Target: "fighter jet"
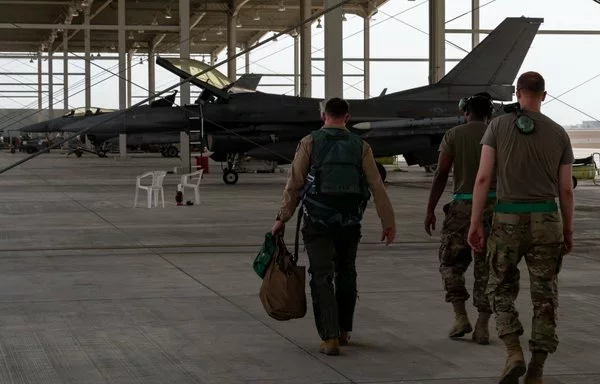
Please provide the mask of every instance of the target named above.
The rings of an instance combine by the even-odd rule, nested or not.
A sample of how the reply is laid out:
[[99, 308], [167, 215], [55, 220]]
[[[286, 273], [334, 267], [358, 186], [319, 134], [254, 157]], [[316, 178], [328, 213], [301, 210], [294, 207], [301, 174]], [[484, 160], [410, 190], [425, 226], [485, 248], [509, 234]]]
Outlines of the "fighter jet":
[[62, 128], [68, 125], [92, 116], [97, 116], [105, 113], [114, 112], [114, 109], [110, 109], [94, 107], [87, 109], [84, 107], [72, 109], [67, 113], [62, 116], [42, 122], [36, 123], [20, 128], [18, 131], [25, 133], [43, 133], [58, 132], [62, 130]]
[[[323, 99], [272, 94], [236, 86], [225, 78], [215, 78], [210, 72], [199, 74], [207, 67], [196, 61], [187, 59], [168, 59], [157, 57], [157, 64], [185, 79], [192, 77], [189, 81], [203, 90], [194, 104], [169, 108], [133, 107], [118, 115], [105, 114], [68, 126], [80, 129], [93, 122], [94, 126], [88, 134], [105, 132], [142, 133], [155, 131], [199, 129], [198, 124], [202, 124], [211, 158], [216, 161], [228, 162], [222, 177], [226, 184], [235, 184], [238, 180], [237, 170], [248, 157], [259, 160], [275, 161], [282, 165], [292, 161], [299, 139], [322, 126], [319, 113]], [[437, 83], [394, 93], [383, 93], [377, 97], [363, 100], [349, 100], [352, 116], [348, 127], [363, 137], [372, 147], [375, 157], [403, 155], [409, 165], [417, 164], [427, 166], [435, 163], [439, 144], [446, 130], [462, 121], [458, 105], [460, 98], [487, 91], [495, 101], [512, 101], [514, 90], [513, 82], [543, 19], [519, 17], [506, 19]], [[385, 180], [384, 167], [378, 164], [380, 171]]]

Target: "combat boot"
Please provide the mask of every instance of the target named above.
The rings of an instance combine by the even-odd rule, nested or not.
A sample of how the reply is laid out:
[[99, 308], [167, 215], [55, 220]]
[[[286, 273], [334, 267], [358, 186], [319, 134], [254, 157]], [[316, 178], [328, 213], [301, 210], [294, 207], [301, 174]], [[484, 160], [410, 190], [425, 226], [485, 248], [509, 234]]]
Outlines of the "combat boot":
[[340, 351], [340, 346], [339, 339], [329, 339], [322, 342], [319, 349], [319, 352], [328, 355], [339, 355]]
[[542, 384], [543, 367], [548, 354], [547, 352], [543, 351], [533, 351], [531, 360], [528, 366], [527, 373], [525, 380], [525, 384]]
[[340, 346], [347, 346], [349, 342], [350, 338], [350, 332], [346, 331], [342, 331], [340, 336], [339, 341]]
[[455, 302], [453, 304], [455, 315], [455, 320], [452, 328], [449, 333], [449, 338], [454, 338], [461, 337], [468, 333], [472, 332], [472, 327], [469, 320], [465, 307], [465, 302]]
[[474, 332], [472, 336], [473, 341], [479, 344], [484, 345], [489, 344], [489, 331], [488, 326], [490, 315], [490, 313], [480, 312], [477, 320]]
[[501, 337], [506, 346], [508, 354], [505, 367], [501, 378], [498, 384], [519, 384], [519, 378], [525, 374], [526, 370], [526, 365], [519, 339], [519, 336], [515, 333]]

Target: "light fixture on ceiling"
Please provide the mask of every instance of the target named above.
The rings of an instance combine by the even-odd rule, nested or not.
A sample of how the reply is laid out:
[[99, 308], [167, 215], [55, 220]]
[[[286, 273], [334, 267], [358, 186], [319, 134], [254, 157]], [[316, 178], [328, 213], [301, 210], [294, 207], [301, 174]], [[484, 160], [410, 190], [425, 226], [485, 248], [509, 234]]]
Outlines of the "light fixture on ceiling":
[[277, 41], [277, 34], [275, 31], [273, 34], [273, 41]]
[[216, 33], [216, 35], [220, 35], [219, 36], [223, 34], [223, 31], [220, 29], [218, 29]]
[[348, 21], [347, 20], [345, 13], [343, 13], [342, 16], [342, 21], [344, 22]]
[[316, 28], [320, 28], [318, 29], [322, 28], [321, 21], [320, 17], [319, 19], [318, 17], [318, 22]]
[[281, 4], [278, 10], [281, 12], [284, 12], [286, 9], [284, 3], [284, 1], [282, 0], [281, 3]]
[[165, 18], [167, 19], [171, 19], [172, 17], [171, 12], [171, 8], [169, 7], [167, 7], [165, 11]]
[[241, 20], [240, 20], [238, 16], [237, 20], [236, 25], [237, 28], [241, 28], [242, 26]]
[[32, 57], [30, 60], [30, 63], [33, 63], [34, 62]]
[[144, 58], [140, 57], [140, 64], [143, 64], [143, 59]]
[[253, 19], [255, 21], [259, 21], [261, 19], [259, 14], [258, 11], [259, 10], [257, 10], [255, 15]]
[[295, 38], [296, 37], [299, 35], [297, 28], [294, 28], [290, 33], [291, 36]]
[[207, 39], [206, 35], [207, 34], [203, 33], [201, 39], [201, 41], [206, 41]]
[[89, 4], [88, 0], [82, 0], [81, 5], [81, 7], [85, 7], [89, 6]]
[[96, 56], [99, 57], [101, 57], [101, 55], [99, 51]]
[[134, 38], [133, 32], [130, 31], [129, 36], [128, 34], [128, 39], [133, 40]]
[[156, 15], [155, 14], [151, 23], [151, 25], [155, 26], [159, 24], [158, 23]]
[[77, 17], [79, 14], [78, 10], [74, 7], [70, 7], [70, 10], [69, 11], [71, 16], [73, 17]]
[[110, 47], [111, 50], [115, 50], [116, 48], [115, 44], [113, 42]]

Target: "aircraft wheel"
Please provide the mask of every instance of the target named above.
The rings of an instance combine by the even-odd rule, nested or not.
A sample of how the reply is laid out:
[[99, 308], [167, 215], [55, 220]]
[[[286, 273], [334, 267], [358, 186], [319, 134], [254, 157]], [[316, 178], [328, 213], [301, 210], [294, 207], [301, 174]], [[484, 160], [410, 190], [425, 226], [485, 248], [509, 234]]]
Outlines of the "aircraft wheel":
[[179, 150], [174, 146], [169, 146], [171, 147], [167, 148], [165, 152], [166, 156], [167, 157], [171, 157], [173, 158], [178, 156], [179, 154]]
[[223, 176], [223, 180], [226, 184], [231, 185], [237, 183], [239, 177], [237, 172], [233, 170], [228, 169], [224, 171]]
[[387, 172], [384, 166], [378, 162], [376, 162], [376, 165], [379, 173], [382, 180], [383, 181], [385, 182], [387, 174]]
[[102, 150], [101, 149], [98, 153], [98, 156], [101, 158], [103, 158], [107, 156], [106, 153], [106, 151]]
[[573, 186], [574, 190], [576, 188], [578, 183], [577, 179], [573, 176], [572, 175]]

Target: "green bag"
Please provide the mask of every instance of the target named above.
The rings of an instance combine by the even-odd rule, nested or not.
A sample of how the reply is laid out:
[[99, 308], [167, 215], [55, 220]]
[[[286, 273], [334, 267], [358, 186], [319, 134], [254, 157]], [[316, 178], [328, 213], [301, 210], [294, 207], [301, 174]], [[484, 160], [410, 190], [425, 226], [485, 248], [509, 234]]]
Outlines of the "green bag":
[[265, 239], [262, 246], [253, 263], [253, 268], [260, 278], [263, 279], [266, 273], [266, 271], [271, 262], [273, 257], [276, 250], [276, 240], [270, 231], [265, 234]]

